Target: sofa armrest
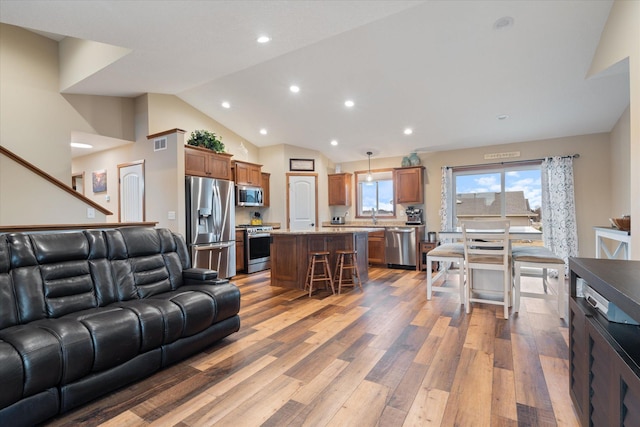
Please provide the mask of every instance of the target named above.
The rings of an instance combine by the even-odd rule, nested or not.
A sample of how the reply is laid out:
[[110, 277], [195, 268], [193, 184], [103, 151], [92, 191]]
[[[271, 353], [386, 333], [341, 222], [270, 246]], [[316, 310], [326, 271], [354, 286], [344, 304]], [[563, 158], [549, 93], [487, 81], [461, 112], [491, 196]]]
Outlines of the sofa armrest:
[[218, 278], [218, 272], [214, 270], [202, 268], [190, 268], [186, 269], [182, 272], [183, 279], [190, 279], [203, 281], [204, 280], [213, 280]]
[[208, 269], [200, 268], [191, 268], [183, 270], [183, 281], [185, 286], [192, 285], [217, 285], [229, 283], [229, 279], [219, 279], [217, 271]]

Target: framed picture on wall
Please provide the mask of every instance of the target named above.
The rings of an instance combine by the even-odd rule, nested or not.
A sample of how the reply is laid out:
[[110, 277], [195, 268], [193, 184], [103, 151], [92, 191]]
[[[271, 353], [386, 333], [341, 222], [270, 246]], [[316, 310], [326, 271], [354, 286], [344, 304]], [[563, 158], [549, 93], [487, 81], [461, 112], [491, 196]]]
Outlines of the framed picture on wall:
[[92, 173], [92, 184], [94, 193], [105, 192], [107, 189], [107, 174], [106, 170], [99, 170]]
[[295, 159], [291, 158], [290, 161], [290, 171], [315, 171], [315, 163], [314, 159]]

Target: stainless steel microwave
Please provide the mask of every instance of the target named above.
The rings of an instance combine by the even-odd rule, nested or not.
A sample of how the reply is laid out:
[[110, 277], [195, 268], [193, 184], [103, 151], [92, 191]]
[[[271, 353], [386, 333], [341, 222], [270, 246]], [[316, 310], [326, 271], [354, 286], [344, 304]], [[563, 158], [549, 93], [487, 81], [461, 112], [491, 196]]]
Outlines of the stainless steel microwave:
[[263, 189], [260, 187], [256, 187], [241, 185], [236, 185], [236, 206], [263, 206]]

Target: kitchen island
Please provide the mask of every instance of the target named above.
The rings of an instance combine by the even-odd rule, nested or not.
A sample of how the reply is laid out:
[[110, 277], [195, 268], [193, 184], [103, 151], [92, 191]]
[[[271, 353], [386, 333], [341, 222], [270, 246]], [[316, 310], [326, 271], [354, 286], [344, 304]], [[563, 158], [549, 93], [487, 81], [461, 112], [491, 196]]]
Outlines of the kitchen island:
[[309, 253], [319, 251], [329, 251], [329, 262], [333, 273], [336, 263], [336, 250], [356, 250], [360, 277], [363, 283], [368, 280], [368, 233], [374, 229], [343, 227], [321, 227], [308, 230], [292, 231], [283, 229], [271, 231], [271, 285], [288, 288], [299, 289], [304, 289]]

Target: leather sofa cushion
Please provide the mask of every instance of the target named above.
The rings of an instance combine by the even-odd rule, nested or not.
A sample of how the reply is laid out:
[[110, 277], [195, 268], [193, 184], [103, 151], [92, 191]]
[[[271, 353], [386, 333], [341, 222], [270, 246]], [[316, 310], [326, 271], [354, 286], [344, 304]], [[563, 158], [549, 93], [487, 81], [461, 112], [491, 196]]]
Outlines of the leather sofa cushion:
[[19, 353], [8, 343], [0, 340], [0, 384], [2, 384], [2, 390], [0, 393], [0, 409], [5, 407], [21, 399], [22, 395], [24, 378], [22, 360]]
[[205, 269], [201, 268], [190, 268], [185, 270], [184, 270], [182, 274], [184, 279], [193, 279], [201, 281], [208, 280], [215, 280], [218, 276], [218, 272], [214, 270]]
[[179, 290], [161, 294], [153, 297], [150, 299], [159, 299], [168, 300], [177, 305], [182, 312], [184, 320], [184, 325], [181, 336], [182, 337], [190, 336], [202, 331], [212, 325], [216, 316], [216, 305], [214, 301], [210, 296], [203, 293]]
[[110, 307], [92, 309], [70, 314], [64, 318], [78, 321], [83, 324], [90, 334], [93, 345], [93, 372], [101, 371], [113, 367], [133, 358], [139, 354], [142, 340], [138, 318], [134, 312], [123, 308], [110, 306]]
[[216, 285], [205, 284], [184, 286], [179, 289], [186, 291], [192, 291], [204, 293], [208, 295], [214, 300], [216, 307], [216, 316], [213, 322], [218, 322], [236, 315], [240, 309], [240, 291], [236, 286], [226, 281], [222, 284], [214, 284]]
[[[24, 378], [22, 389], [22, 397], [30, 396], [57, 385], [60, 381], [62, 373], [62, 357], [58, 340], [51, 333], [32, 325], [18, 325], [0, 330], [0, 339], [11, 345], [17, 352], [21, 359]], [[4, 384], [4, 378], [0, 378], [0, 384]]]

